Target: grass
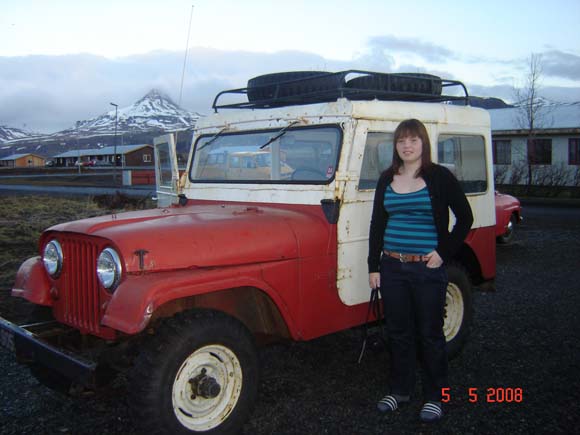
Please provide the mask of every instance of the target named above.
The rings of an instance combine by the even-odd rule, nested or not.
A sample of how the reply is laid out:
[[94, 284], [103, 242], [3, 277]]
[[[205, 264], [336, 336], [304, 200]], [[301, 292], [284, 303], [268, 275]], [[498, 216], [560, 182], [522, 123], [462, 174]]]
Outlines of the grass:
[[2, 197], [2, 205], [0, 212], [0, 317], [10, 311], [15, 298], [9, 297], [16, 273], [21, 263], [28, 258], [38, 255], [38, 240], [42, 232], [49, 227], [59, 223], [107, 214], [114, 208], [116, 212], [154, 207], [151, 202], [142, 200], [137, 201], [121, 196], [112, 196], [108, 195], [80, 197], [54, 197], [43, 195], [8, 195]]
[[[29, 176], [21, 175], [10, 177], [10, 174], [0, 173], [0, 184], [14, 185], [69, 186], [87, 186], [91, 187], [98, 186], [115, 186], [112, 172], [96, 171], [78, 173], [74, 172], [70, 173], [38, 174], [29, 174]], [[120, 180], [121, 174], [118, 174], [116, 179]]]

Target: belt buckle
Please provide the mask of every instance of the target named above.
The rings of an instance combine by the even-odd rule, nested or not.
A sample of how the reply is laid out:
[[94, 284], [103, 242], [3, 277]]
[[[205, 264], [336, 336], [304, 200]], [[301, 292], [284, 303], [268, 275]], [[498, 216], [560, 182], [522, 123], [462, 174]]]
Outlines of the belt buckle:
[[399, 254], [399, 259], [401, 263], [405, 263], [406, 261], [404, 257], [404, 254], [400, 253]]

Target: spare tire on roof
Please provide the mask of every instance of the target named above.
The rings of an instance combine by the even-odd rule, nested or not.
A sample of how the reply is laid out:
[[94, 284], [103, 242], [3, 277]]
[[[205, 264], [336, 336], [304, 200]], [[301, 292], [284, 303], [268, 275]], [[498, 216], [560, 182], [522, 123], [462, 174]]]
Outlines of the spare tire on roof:
[[329, 101], [336, 100], [340, 95], [339, 89], [345, 86], [344, 74], [337, 74], [321, 71], [294, 71], [290, 72], [272, 73], [255, 77], [249, 80], [247, 86], [247, 93], [248, 101], [252, 102], [283, 99], [279, 104], [297, 103], [305, 101]]
[[395, 74], [375, 73], [376, 74], [357, 77], [351, 79], [346, 82], [346, 87], [354, 91], [361, 91], [357, 93], [349, 93], [349, 99], [371, 99], [375, 98], [384, 100], [399, 98], [404, 94], [405, 99], [412, 99], [414, 93], [421, 97], [428, 96], [440, 96], [442, 92], [442, 82], [440, 77], [434, 75], [418, 73], [399, 73]]

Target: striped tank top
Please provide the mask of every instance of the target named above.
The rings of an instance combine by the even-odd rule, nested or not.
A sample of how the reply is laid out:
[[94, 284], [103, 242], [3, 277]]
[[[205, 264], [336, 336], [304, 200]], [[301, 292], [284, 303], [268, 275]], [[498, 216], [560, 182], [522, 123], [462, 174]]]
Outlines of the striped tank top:
[[390, 251], [407, 254], [427, 254], [435, 249], [437, 245], [437, 234], [432, 212], [432, 208], [427, 186], [415, 192], [400, 194], [394, 191], [390, 184], [385, 191], [384, 206], [389, 216], [383, 239], [384, 241], [383, 248]]

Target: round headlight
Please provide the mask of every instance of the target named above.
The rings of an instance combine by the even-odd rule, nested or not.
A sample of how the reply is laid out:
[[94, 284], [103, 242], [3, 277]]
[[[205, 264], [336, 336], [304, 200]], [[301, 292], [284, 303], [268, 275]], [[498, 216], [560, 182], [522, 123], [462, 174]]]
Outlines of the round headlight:
[[43, 261], [45, 268], [50, 276], [54, 278], [58, 277], [62, 269], [63, 257], [62, 249], [60, 244], [57, 240], [53, 240], [45, 245], [43, 253]]
[[119, 283], [121, 278], [122, 268], [120, 258], [116, 251], [111, 248], [107, 248], [102, 251], [97, 260], [97, 275], [102, 286], [106, 289], [112, 291], [116, 288]]

